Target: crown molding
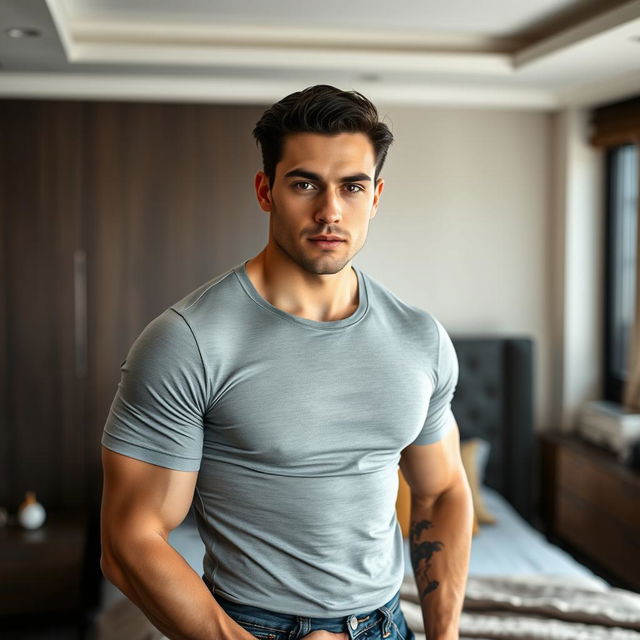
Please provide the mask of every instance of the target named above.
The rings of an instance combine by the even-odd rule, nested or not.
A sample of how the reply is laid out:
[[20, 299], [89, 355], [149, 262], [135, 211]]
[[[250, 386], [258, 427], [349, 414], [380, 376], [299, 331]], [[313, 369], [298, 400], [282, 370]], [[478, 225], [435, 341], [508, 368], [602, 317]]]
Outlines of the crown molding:
[[[305, 84], [298, 81], [220, 78], [167, 75], [155, 75], [133, 76], [129, 74], [27, 73], [1, 73], [0, 96], [7, 97], [136, 100], [146, 100], [176, 102], [198, 102], [244, 104], [269, 104], [298, 89]], [[426, 105], [518, 109], [551, 111], [559, 107], [558, 99], [552, 92], [544, 90], [481, 85], [424, 83], [419, 85], [370, 82], [359, 82], [356, 88], [381, 105]]]
[[573, 27], [565, 30], [555, 35], [523, 48], [512, 55], [514, 68], [519, 69], [527, 66], [558, 53], [569, 49], [592, 38], [598, 37], [610, 31], [623, 27], [627, 29], [636, 29], [640, 31], [640, 0], [632, 1]]

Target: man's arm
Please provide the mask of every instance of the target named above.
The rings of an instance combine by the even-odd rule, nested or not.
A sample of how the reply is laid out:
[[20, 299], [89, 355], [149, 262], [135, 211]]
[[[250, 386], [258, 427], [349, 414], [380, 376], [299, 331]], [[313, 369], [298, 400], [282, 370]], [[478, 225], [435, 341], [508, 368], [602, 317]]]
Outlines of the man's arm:
[[168, 534], [184, 520], [192, 501], [198, 472], [178, 471], [154, 465], [116, 453], [102, 446], [104, 480], [101, 511], [101, 568], [105, 576], [142, 610], [152, 623], [171, 640], [255, 640], [253, 636], [230, 618], [218, 604], [200, 577], [168, 542]]
[[435, 443], [426, 445], [409, 445], [401, 454], [400, 467], [411, 491], [410, 545], [411, 559], [421, 604], [427, 640], [457, 640], [460, 615], [464, 597], [470, 552], [473, 510], [470, 490], [460, 456], [458, 427], [454, 424], [443, 439]]

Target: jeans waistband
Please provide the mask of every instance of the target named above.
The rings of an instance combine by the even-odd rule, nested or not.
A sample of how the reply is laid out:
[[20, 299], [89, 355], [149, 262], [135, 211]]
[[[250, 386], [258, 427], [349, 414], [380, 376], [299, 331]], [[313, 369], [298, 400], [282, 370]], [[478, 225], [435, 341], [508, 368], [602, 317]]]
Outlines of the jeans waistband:
[[[264, 616], [273, 619], [278, 619], [282, 624], [294, 623], [302, 617], [294, 614], [288, 614], [280, 612], [276, 612], [249, 605], [240, 604], [227, 599], [216, 592], [213, 594], [215, 599], [222, 601], [223, 608], [228, 608], [241, 615], [242, 613], [252, 616]], [[347, 622], [353, 615], [357, 618], [366, 618], [383, 608], [392, 614], [399, 605], [400, 597], [399, 589], [392, 598], [380, 607], [371, 610], [335, 617], [309, 617], [308, 620], [317, 620], [329, 624], [339, 624]]]

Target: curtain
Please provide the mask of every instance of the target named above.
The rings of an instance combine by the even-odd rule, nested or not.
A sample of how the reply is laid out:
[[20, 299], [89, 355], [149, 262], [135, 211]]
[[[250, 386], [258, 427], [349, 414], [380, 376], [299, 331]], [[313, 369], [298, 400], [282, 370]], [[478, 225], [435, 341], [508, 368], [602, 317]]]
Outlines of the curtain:
[[[636, 145], [640, 151], [640, 96], [594, 110], [591, 121], [592, 127], [591, 143], [595, 146], [606, 148], [630, 143]], [[638, 211], [635, 242], [636, 246], [635, 302], [634, 317], [631, 329], [628, 347], [627, 368], [627, 376], [624, 384], [622, 402], [625, 408], [634, 413], [640, 413], [640, 194], [638, 200]], [[638, 184], [640, 187], [640, 161], [638, 167]]]
[[[635, 294], [635, 302], [634, 319], [631, 332], [627, 365], [627, 376], [623, 392], [623, 403], [626, 409], [634, 413], [640, 413], [640, 188], [637, 202], [636, 251]], [[638, 183], [640, 186], [640, 162], [638, 162]], [[634, 140], [640, 151], [640, 137]]]

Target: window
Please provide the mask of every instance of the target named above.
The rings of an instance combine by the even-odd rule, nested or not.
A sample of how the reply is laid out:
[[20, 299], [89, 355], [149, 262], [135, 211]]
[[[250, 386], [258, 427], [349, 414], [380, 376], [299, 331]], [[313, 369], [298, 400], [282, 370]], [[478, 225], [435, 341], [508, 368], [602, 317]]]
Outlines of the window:
[[630, 143], [607, 148], [606, 272], [605, 277], [605, 364], [604, 393], [607, 400], [621, 402], [624, 383], [627, 377], [628, 355], [632, 324], [634, 320], [636, 277], [636, 243], [638, 219], [638, 155], [638, 146]]

